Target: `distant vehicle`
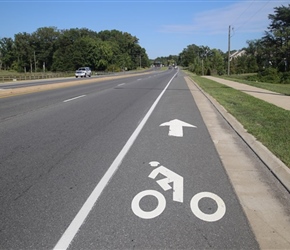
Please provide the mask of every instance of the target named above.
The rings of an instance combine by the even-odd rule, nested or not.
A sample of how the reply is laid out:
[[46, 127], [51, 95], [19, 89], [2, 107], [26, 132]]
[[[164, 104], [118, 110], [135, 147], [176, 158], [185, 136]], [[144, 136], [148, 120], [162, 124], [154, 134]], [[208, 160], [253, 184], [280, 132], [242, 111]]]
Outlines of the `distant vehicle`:
[[77, 71], [76, 69], [75, 76], [76, 78], [81, 77], [91, 77], [92, 72], [90, 68], [88, 67], [83, 67], [79, 68]]

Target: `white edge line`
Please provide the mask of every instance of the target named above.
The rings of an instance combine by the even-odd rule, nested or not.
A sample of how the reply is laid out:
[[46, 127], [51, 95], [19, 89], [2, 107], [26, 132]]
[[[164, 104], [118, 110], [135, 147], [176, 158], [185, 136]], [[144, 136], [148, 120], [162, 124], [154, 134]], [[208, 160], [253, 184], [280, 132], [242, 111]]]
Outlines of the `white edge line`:
[[63, 101], [63, 102], [67, 102], [77, 99], [81, 98], [86, 96], [87, 95], [83, 95], [79, 96], [69, 99]]
[[100, 181], [94, 189], [75, 217], [59, 240], [53, 250], [62, 250], [67, 249], [75, 236], [87, 217], [89, 213], [95, 204], [102, 192], [120, 165], [125, 156], [128, 152], [131, 147], [142, 129], [165, 92], [168, 87], [176, 75], [176, 73], [170, 80], [164, 89], [155, 101], [136, 129], [135, 130], [126, 143], [107, 171]]

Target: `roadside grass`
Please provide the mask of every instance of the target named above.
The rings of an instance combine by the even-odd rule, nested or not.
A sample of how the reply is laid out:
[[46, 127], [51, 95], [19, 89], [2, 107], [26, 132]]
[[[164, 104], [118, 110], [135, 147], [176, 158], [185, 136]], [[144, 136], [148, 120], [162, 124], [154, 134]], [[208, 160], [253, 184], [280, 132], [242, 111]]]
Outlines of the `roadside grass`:
[[290, 111], [288, 111], [239, 91], [224, 85], [202, 77], [191, 74], [188, 74], [202, 89], [214, 98], [232, 115], [243, 125], [245, 129], [257, 139], [290, 168]]
[[247, 80], [244, 79], [245, 75], [233, 75], [231, 76], [216, 76], [224, 79], [231, 80], [249, 85], [256, 87], [266, 89], [275, 92], [287, 95], [290, 95], [290, 84], [271, 83], [260, 82], [256, 82]]

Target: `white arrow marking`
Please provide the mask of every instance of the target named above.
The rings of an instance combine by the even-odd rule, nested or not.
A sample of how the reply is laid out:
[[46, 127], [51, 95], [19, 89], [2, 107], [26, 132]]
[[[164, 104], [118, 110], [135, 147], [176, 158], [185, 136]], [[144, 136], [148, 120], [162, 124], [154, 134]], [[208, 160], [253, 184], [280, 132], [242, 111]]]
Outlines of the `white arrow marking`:
[[183, 127], [192, 127], [196, 128], [196, 126], [190, 124], [179, 120], [177, 119], [175, 119], [168, 122], [166, 122], [160, 125], [161, 126], [169, 126], [169, 131], [168, 135], [171, 136], [179, 137], [183, 137]]

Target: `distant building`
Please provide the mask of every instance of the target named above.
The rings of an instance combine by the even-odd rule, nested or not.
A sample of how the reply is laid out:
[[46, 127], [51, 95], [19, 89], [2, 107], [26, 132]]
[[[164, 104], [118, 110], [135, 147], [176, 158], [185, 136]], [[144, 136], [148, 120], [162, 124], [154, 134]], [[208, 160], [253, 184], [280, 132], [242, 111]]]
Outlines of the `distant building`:
[[154, 61], [154, 63], [153, 63], [155, 67], [162, 67], [162, 63], [159, 61]]
[[230, 61], [234, 58], [236, 58], [245, 54], [247, 52], [244, 50], [239, 50], [230, 55]]

